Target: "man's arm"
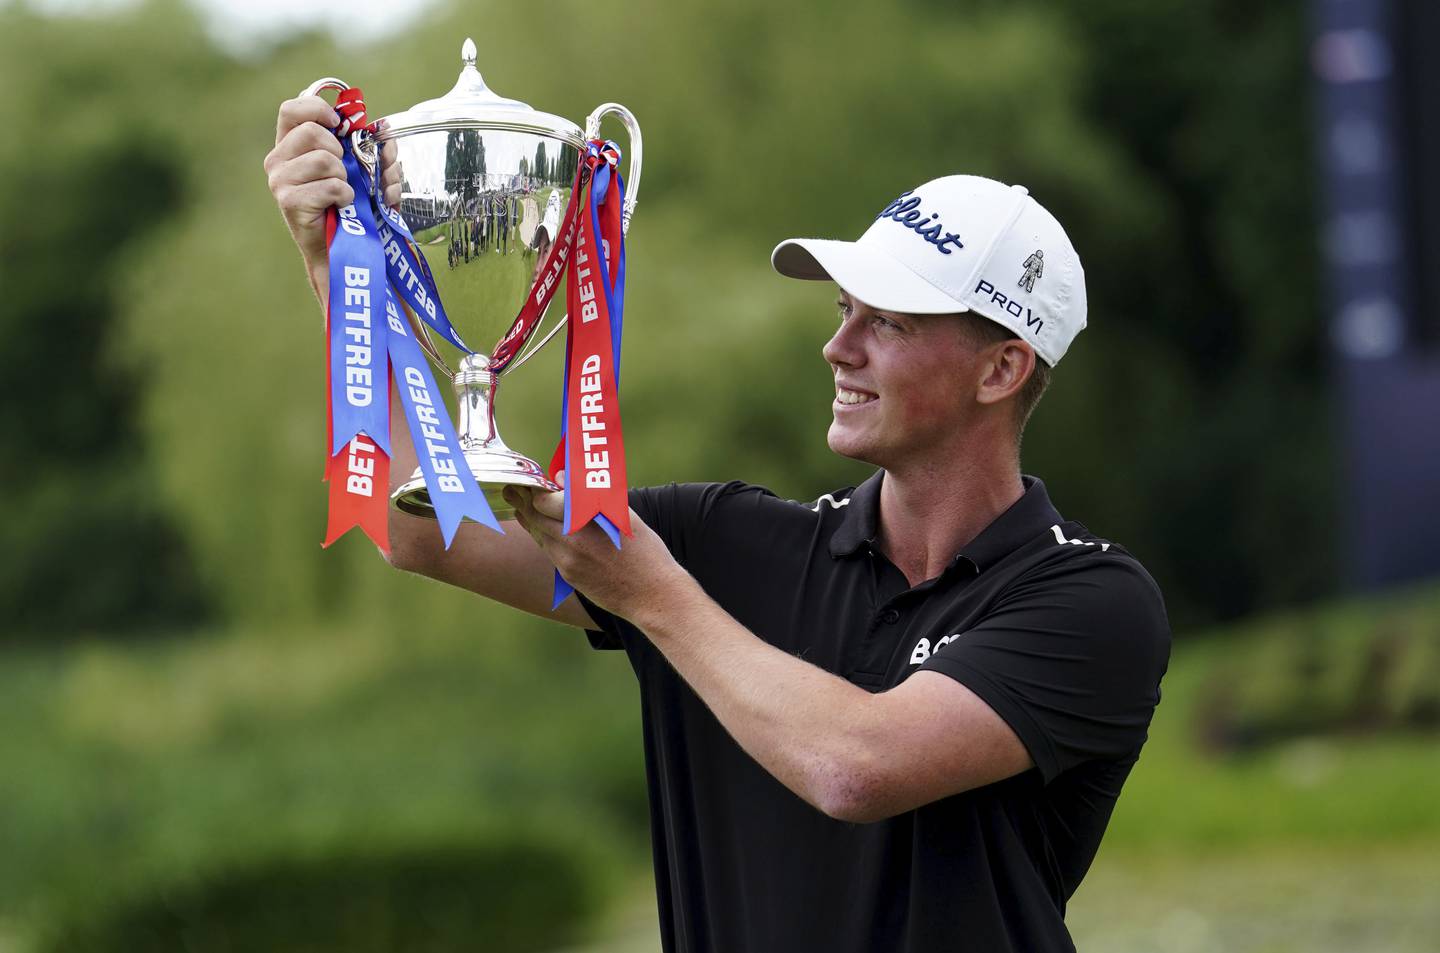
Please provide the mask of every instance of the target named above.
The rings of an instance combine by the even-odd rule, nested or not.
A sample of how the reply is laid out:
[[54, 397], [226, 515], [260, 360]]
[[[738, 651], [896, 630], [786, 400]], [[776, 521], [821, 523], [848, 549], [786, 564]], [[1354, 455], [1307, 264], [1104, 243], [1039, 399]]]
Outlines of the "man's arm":
[[617, 551], [593, 525], [567, 537], [560, 531], [560, 494], [511, 493], [520, 520], [570, 580], [595, 603], [631, 621], [654, 643], [746, 752], [790, 790], [832, 818], [867, 823], [910, 810], [943, 797], [1000, 780], [1031, 768], [1030, 754], [1006, 722], [968, 688], [940, 673], [919, 672], [891, 691], [876, 695], [762, 641], [728, 614], [673, 559], [662, 541], [632, 512], [633, 536]]
[[920, 671], [889, 692], [874, 694], [762, 641], [717, 605], [688, 575], [661, 587], [630, 617], [687, 681], [741, 746], [788, 788], [830, 817], [855, 822], [874, 822], [1022, 772], [1034, 766], [1029, 754], [1008, 724], [974, 693], [946, 675]]
[[[530, 613], [577, 627], [594, 628], [593, 620], [576, 599], [570, 598], [552, 613], [550, 608], [554, 566], [527, 533], [513, 521], [504, 522], [505, 536], [473, 523], [463, 523], [448, 552], [435, 522], [390, 509], [391, 565], [455, 585]], [[328, 251], [325, 240], [325, 217], [329, 208], [354, 201], [353, 191], [345, 179], [340, 146], [332, 131], [339, 119], [331, 107], [317, 95], [285, 101], [278, 111], [275, 147], [263, 161], [269, 185], [304, 262], [309, 282], [323, 309], [328, 291]], [[391, 490], [410, 477], [417, 462], [397, 393], [392, 395]], [[385, 201], [393, 206], [400, 200], [401, 178], [392, 147], [382, 158], [382, 187]]]
[[[462, 588], [537, 616], [582, 628], [597, 628], [586, 609], [572, 596], [551, 612], [554, 566], [530, 534], [514, 520], [502, 521], [503, 536], [484, 526], [463, 521], [448, 551], [444, 547], [437, 521], [409, 515], [391, 506], [389, 513], [390, 553], [385, 557], [392, 566]], [[391, 492], [412, 476], [418, 463], [396, 388], [392, 387], [391, 428]]]

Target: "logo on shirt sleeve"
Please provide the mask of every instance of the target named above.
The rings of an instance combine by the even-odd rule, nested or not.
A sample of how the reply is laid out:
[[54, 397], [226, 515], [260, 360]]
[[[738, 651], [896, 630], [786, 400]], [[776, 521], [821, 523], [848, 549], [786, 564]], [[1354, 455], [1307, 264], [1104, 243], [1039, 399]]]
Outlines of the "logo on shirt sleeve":
[[837, 509], [848, 505], [851, 501], [850, 496], [837, 501], [830, 493], [824, 494], [812, 504], [806, 506], [814, 512], [819, 512], [824, 504], [828, 503], [832, 509]]
[[1111, 543], [1107, 542], [1084, 541], [1077, 539], [1067, 539], [1063, 534], [1059, 525], [1057, 524], [1051, 527], [1052, 532], [1058, 544], [1064, 544], [1093, 547], [1098, 545], [1102, 552], [1107, 551], [1110, 547]]

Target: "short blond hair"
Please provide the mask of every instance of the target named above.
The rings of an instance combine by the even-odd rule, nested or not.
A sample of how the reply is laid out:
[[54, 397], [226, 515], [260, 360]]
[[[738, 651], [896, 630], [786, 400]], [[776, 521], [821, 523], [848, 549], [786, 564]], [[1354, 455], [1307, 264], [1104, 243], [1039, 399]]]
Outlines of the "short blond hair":
[[[1016, 436], [1017, 448], [1028, 420], [1050, 383], [1052, 369], [1037, 353], [1033, 370], [1016, 396]], [[973, 312], [963, 312], [958, 315], [963, 336], [968, 344], [976, 350], [996, 343], [1020, 339], [1014, 332], [998, 323]]]

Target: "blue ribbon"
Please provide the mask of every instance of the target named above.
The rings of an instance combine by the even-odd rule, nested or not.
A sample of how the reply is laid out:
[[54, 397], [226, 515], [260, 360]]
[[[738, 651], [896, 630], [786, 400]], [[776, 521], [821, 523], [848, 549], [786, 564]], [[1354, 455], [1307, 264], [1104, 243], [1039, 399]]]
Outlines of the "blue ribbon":
[[409, 334], [392, 290], [386, 285], [386, 305], [389, 355], [392, 369], [427, 490], [448, 550], [465, 516], [504, 534], [465, 459], [446, 407], [418, 342]]
[[[625, 249], [622, 231], [616, 277], [613, 287], [609, 280], [609, 262], [603, 242], [601, 249], [603, 262], [602, 281], [610, 316], [615, 379], [617, 391], [620, 383], [620, 366], [626, 262]], [[599, 210], [603, 203], [611, 183], [612, 171], [608, 164], [598, 169], [596, 173], [591, 211], [593, 227], [596, 235], [600, 235], [599, 220]], [[619, 191], [622, 211], [625, 191], [623, 179], [616, 168], [613, 172], [613, 179]]]
[[448, 318], [440, 299], [434, 280], [424, 256], [416, 254], [414, 239], [397, 210], [385, 206], [382, 212], [383, 219], [379, 227], [379, 235], [390, 280], [409, 306], [422, 320], [454, 346], [468, 354], [475, 353], [462, 340]]
[[386, 331], [380, 311], [380, 293], [387, 285], [385, 262], [379, 245], [370, 194], [370, 180], [347, 140], [343, 142], [342, 161], [357, 201], [339, 210], [339, 222], [330, 246], [329, 289], [329, 335], [332, 429], [332, 457], [362, 431], [379, 447], [390, 455]]

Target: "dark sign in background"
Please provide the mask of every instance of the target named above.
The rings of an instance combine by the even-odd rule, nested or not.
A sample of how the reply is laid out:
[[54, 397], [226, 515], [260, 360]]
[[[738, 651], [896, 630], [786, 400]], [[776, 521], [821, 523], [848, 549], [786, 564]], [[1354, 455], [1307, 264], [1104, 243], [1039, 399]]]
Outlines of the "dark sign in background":
[[1315, 0], [1312, 63], [1316, 79], [1317, 139], [1322, 188], [1322, 250], [1329, 281], [1329, 301], [1338, 413], [1345, 464], [1341, 493], [1341, 568], [1346, 581], [1363, 589], [1420, 578], [1440, 569], [1440, 303], [1440, 121], [1440, 66], [1433, 55], [1433, 38], [1440, 25], [1440, 8], [1427, 0]]

